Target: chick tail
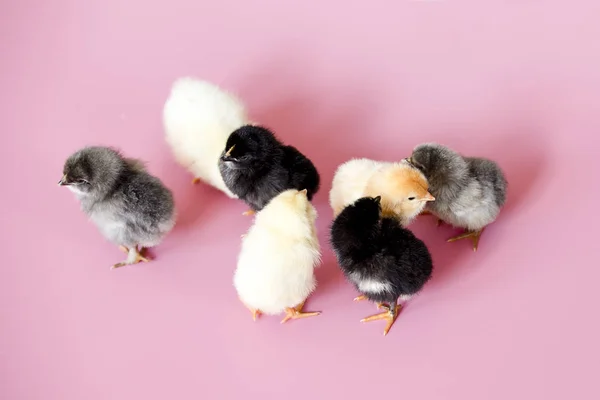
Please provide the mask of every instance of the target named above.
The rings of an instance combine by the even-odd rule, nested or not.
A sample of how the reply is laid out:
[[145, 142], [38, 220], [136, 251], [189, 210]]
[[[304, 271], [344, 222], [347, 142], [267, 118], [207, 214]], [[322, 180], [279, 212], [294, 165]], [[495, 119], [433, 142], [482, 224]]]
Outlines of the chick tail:
[[239, 99], [214, 84], [189, 77], [184, 77], [175, 81], [163, 110], [163, 122], [166, 140], [170, 147], [178, 163], [191, 171], [195, 178], [231, 194], [225, 186], [218, 168], [218, 160], [229, 136], [233, 131], [249, 123], [244, 105]]
[[281, 324], [285, 323], [291, 319], [298, 319], [310, 317], [319, 315], [322, 312], [303, 312], [302, 310], [305, 302], [302, 302], [302, 303], [293, 308], [286, 308], [285, 313], [286, 311], [286, 315], [284, 318], [281, 322]]

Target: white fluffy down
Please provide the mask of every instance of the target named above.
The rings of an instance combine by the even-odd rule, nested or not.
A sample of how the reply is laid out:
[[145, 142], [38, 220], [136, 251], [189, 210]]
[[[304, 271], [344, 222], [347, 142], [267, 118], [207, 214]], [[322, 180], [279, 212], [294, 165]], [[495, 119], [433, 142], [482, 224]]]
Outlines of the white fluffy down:
[[241, 101], [231, 94], [208, 82], [202, 81], [188, 77], [184, 77], [174, 82], [170, 95], [165, 104], [163, 111], [163, 121], [167, 143], [169, 144], [177, 161], [191, 172], [194, 176], [224, 192], [230, 197], [236, 198], [225, 185], [218, 168], [218, 160], [225, 147], [229, 135], [235, 130], [248, 123], [246, 111]]
[[234, 285], [240, 299], [247, 307], [259, 310], [266, 314], [273, 315], [279, 314], [289, 307], [294, 307], [306, 300], [316, 287], [314, 268], [320, 264], [320, 248], [315, 230], [316, 211], [303, 192], [289, 190], [280, 194], [256, 215], [255, 222], [243, 239], [234, 280]]
[[374, 174], [383, 167], [392, 163], [380, 162], [368, 159], [362, 158], [348, 161], [338, 167], [334, 176], [330, 193], [330, 205], [333, 211], [335, 217], [348, 205], [364, 196], [365, 190], [369, 181]]

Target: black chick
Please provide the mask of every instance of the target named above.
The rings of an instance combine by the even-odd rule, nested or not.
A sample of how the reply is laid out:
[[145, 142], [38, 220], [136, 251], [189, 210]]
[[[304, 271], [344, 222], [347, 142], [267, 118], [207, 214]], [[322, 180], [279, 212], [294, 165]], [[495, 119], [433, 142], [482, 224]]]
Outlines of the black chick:
[[285, 145], [278, 140], [272, 132], [263, 127], [252, 125], [246, 125], [232, 132], [227, 141], [226, 146], [219, 160], [219, 168], [225, 183], [229, 190], [249, 205], [251, 209], [243, 214], [248, 215], [260, 210], [274, 197], [284, 191], [291, 189], [301, 190], [306, 189], [309, 201], [319, 189], [320, 179], [319, 175], [312, 162], [294, 147]]
[[405, 301], [420, 291], [431, 276], [433, 268], [431, 256], [425, 244], [410, 231], [402, 227], [395, 218], [381, 217], [380, 195], [376, 197], [363, 197], [345, 208], [334, 221], [331, 230], [331, 243], [341, 269], [346, 276], [361, 294], [356, 300], [368, 299], [377, 303], [378, 307], [388, 311], [365, 318], [360, 322], [367, 322], [382, 319], [388, 320], [383, 334], [386, 335], [393, 324], [401, 307], [398, 303], [398, 299]]

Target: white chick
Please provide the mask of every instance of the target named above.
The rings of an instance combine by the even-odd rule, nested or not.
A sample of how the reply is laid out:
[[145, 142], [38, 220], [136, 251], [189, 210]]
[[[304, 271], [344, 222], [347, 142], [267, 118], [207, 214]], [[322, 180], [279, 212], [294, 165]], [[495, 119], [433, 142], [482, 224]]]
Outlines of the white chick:
[[201, 81], [190, 77], [184, 77], [174, 82], [170, 95], [165, 104], [163, 111], [163, 121], [166, 139], [177, 161], [194, 175], [194, 183], [202, 181], [224, 192], [231, 198], [237, 198], [225, 185], [218, 166], [220, 155], [224, 151], [227, 140], [230, 134], [237, 129], [249, 123], [244, 105], [239, 99], [215, 85], [205, 81]]
[[234, 285], [241, 301], [252, 313], [254, 321], [259, 314], [277, 315], [285, 312], [285, 318], [280, 322], [317, 315], [321, 312], [302, 312], [303, 306], [306, 300], [316, 288], [314, 269], [319, 265], [321, 258], [315, 225], [317, 214], [315, 209], [307, 198], [307, 190], [300, 191], [293, 189], [282, 192], [276, 196], [256, 215], [254, 223], [242, 240], [242, 246], [234, 277]]
[[386, 217], [396, 217], [404, 227], [408, 225], [424, 208], [426, 203], [435, 199], [428, 191], [428, 182], [424, 175], [417, 169], [404, 160], [395, 163], [383, 162], [362, 158], [360, 159], [353, 159], [339, 166], [334, 176], [330, 193], [330, 204], [333, 211], [334, 219], [345, 208], [360, 198], [381, 196], [382, 215]]

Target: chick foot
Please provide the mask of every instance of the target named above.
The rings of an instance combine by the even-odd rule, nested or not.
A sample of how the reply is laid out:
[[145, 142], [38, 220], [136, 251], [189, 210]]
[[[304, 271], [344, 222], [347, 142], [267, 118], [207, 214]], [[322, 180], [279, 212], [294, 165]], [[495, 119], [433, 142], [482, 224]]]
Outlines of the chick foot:
[[473, 251], [477, 251], [478, 245], [483, 229], [476, 231], [467, 231], [461, 234], [451, 238], [446, 241], [449, 242], [454, 242], [463, 239], [467, 238], [471, 238], [473, 245]]
[[[360, 301], [368, 300], [368, 299], [365, 295], [361, 295], [354, 298], [353, 301], [357, 302]], [[376, 305], [378, 309], [385, 307], [382, 303], [377, 302]]]
[[241, 214], [244, 216], [251, 216], [255, 214], [255, 211], [253, 210], [248, 210]]
[[369, 322], [383, 319], [387, 320], [386, 328], [385, 326], [384, 331], [384, 337], [388, 333], [395, 321], [400, 310], [402, 306], [395, 303], [389, 305], [385, 305], [380, 303], [378, 304], [378, 308], [386, 309], [387, 311], [367, 317], [361, 320], [361, 322]]
[[286, 308], [285, 313], [286, 311], [286, 315], [284, 318], [281, 322], [282, 325], [284, 323], [291, 319], [297, 319], [310, 317], [319, 315], [322, 312], [302, 312], [303, 307], [305, 302], [302, 302], [302, 303], [293, 308]]
[[261, 311], [257, 309], [249, 308], [249, 309], [252, 314], [253, 321], [256, 321], [259, 316], [262, 315], [262, 311]]
[[195, 178], [192, 180], [192, 184], [195, 184], [193, 185], [200, 183], [201, 181], [201, 179], [199, 178]]
[[120, 250], [128, 254], [127, 260], [116, 264], [110, 268], [113, 269], [125, 266], [142, 262], [149, 262], [151, 258], [148, 258], [142, 255], [145, 249], [141, 247], [140, 251], [137, 250], [137, 246], [131, 247], [133, 248], [128, 248], [124, 246], [119, 246]]

